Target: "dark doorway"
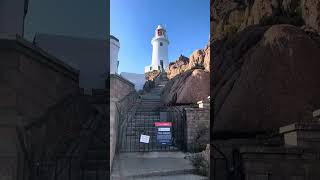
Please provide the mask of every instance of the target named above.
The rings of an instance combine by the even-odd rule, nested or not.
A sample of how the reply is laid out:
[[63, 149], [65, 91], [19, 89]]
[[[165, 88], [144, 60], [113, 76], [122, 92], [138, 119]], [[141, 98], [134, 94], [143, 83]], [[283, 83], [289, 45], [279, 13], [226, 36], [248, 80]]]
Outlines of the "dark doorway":
[[160, 60], [161, 71], [164, 69], [163, 64], [163, 60]]

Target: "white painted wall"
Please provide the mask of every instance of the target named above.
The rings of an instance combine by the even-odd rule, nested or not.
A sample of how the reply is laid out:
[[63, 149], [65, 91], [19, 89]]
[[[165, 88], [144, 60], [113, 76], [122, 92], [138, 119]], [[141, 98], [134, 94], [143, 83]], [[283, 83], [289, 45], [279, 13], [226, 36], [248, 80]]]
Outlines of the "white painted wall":
[[114, 74], [118, 73], [118, 55], [120, 47], [120, 45], [119, 41], [115, 40], [114, 38], [110, 37], [110, 73]]
[[0, 33], [11, 34], [17, 34], [21, 36], [23, 33], [23, 26], [24, 10], [24, 6], [25, 0], [0, 0]]

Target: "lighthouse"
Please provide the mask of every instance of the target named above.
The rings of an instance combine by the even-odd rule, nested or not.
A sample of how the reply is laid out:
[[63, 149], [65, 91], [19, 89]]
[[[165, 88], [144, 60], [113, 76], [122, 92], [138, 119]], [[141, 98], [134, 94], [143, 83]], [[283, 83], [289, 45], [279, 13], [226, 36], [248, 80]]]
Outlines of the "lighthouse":
[[152, 47], [153, 47], [152, 52], [152, 63], [150, 66], [146, 66], [145, 69], [145, 73], [150, 71], [157, 70], [163, 71], [167, 68], [168, 64], [168, 49], [169, 41], [167, 35], [166, 29], [160, 25], [159, 24], [155, 31], [155, 34], [151, 41]]

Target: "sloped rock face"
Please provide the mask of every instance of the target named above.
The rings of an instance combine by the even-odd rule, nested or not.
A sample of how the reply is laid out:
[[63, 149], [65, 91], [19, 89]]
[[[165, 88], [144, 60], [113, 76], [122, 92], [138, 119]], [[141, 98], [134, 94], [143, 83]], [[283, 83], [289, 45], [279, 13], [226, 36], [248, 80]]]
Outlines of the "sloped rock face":
[[210, 76], [209, 72], [207, 72], [201, 69], [194, 69], [192, 70], [188, 70], [185, 72], [176, 76], [167, 83], [163, 90], [161, 94], [161, 99], [162, 103], [167, 105], [180, 104], [190, 104], [195, 103], [200, 100], [206, 99], [209, 96], [210, 92]]
[[265, 27], [253, 26], [238, 33], [232, 38], [216, 41], [212, 44], [214, 65], [212, 75], [213, 82], [211, 95], [214, 101], [214, 127], [213, 131], [243, 131], [247, 132], [273, 129], [296, 122], [307, 121], [313, 110], [320, 107], [320, 72], [317, 67], [320, 67], [320, 43], [316, 38], [312, 38], [306, 33], [295, 26], [287, 25], [275, 25], [271, 27]]

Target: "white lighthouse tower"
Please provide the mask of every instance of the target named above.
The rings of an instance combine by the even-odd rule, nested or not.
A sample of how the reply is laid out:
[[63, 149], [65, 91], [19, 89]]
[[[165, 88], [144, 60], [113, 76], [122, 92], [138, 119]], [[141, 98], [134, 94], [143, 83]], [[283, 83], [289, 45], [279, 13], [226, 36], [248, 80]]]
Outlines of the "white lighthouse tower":
[[152, 63], [150, 66], [146, 66], [145, 68], [145, 72], [147, 72], [155, 70], [160, 70], [162, 71], [166, 69], [168, 65], [168, 48], [169, 42], [166, 31], [161, 25], [158, 25], [158, 26], [155, 31], [155, 36], [152, 38], [151, 43], [153, 47], [152, 54]]

